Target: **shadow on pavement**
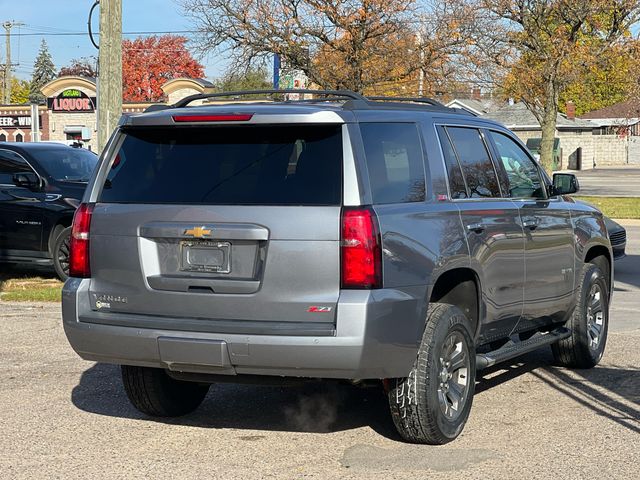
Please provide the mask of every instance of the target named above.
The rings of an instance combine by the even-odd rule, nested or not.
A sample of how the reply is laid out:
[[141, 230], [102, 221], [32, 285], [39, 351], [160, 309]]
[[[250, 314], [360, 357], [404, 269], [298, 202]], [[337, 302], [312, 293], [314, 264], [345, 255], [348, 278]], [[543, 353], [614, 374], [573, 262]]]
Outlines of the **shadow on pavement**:
[[[386, 398], [381, 388], [360, 388], [345, 384], [329, 382], [311, 382], [297, 386], [278, 387], [231, 384], [213, 384], [206, 400], [196, 412], [179, 418], [169, 419], [150, 418], [134, 409], [129, 403], [121, 383], [119, 367], [112, 365], [96, 364], [83, 373], [79, 383], [72, 391], [72, 402], [78, 409], [100, 415], [136, 419], [203, 428], [231, 428], [235, 429], [319, 433], [337, 432], [367, 426], [386, 438], [400, 440], [392, 423]], [[629, 369], [610, 367], [598, 367], [588, 370], [569, 370], [554, 366], [549, 348], [520, 357], [516, 362], [504, 364], [482, 371], [478, 378], [476, 394], [481, 395], [490, 389], [528, 373], [597, 414], [640, 434], [640, 369]]]
[[330, 382], [311, 382], [295, 386], [280, 387], [233, 384], [213, 384], [207, 397], [198, 410], [186, 416], [170, 419], [152, 418], [140, 413], [130, 405], [121, 383], [119, 366], [96, 364], [83, 373], [79, 383], [72, 391], [72, 402], [79, 409], [100, 415], [156, 421], [168, 424], [186, 425], [202, 428], [229, 428], [247, 430], [254, 430], [325, 433], [348, 430], [368, 426], [381, 435], [394, 440], [400, 439], [392, 422], [386, 398], [381, 388], [360, 388], [346, 384]]
[[[627, 255], [626, 257], [615, 262], [614, 268], [615, 282], [621, 282], [640, 289], [640, 255]], [[616, 285], [613, 291], [632, 291], [625, 286], [620, 286]]]
[[525, 374], [529, 373], [552, 388], [599, 415], [635, 432], [640, 434], [640, 369], [634, 369], [598, 366], [592, 369], [567, 369], [555, 366], [550, 349], [546, 348], [520, 357], [513, 362], [499, 365], [482, 371], [476, 389], [476, 394], [480, 394], [496, 386]]

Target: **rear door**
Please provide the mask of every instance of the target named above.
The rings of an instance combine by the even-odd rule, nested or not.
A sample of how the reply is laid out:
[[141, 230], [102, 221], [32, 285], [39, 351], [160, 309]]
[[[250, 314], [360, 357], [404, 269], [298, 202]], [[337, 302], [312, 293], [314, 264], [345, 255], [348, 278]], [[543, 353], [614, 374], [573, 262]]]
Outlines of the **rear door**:
[[491, 130], [490, 134], [501, 164], [509, 178], [509, 195], [518, 206], [525, 236], [526, 275], [525, 288], [525, 309], [519, 329], [526, 329], [563, 320], [572, 304], [574, 283], [574, 236], [570, 213], [568, 206], [562, 197], [547, 197], [547, 193], [537, 164], [517, 142], [505, 133]]
[[123, 137], [95, 206], [91, 227], [91, 303], [96, 310], [172, 318], [171, 328], [184, 328], [179, 319], [189, 319], [189, 328], [198, 329], [209, 320], [231, 322], [230, 331], [241, 331], [238, 322], [249, 322], [257, 333], [256, 322], [273, 322], [272, 328], [286, 329], [288, 324], [333, 325], [340, 284], [340, 215], [342, 198], [343, 126], [336, 124], [312, 125], [280, 125], [133, 127], [123, 129]]
[[510, 200], [503, 197], [503, 187], [490, 155], [484, 132], [477, 128], [458, 126], [439, 127], [439, 134], [449, 176], [451, 196], [459, 208], [466, 235], [472, 265], [480, 278], [485, 315], [480, 330], [480, 343], [492, 341], [509, 335], [519, 320], [522, 313], [525, 275], [524, 270], [524, 241], [522, 228], [520, 224], [518, 207]]

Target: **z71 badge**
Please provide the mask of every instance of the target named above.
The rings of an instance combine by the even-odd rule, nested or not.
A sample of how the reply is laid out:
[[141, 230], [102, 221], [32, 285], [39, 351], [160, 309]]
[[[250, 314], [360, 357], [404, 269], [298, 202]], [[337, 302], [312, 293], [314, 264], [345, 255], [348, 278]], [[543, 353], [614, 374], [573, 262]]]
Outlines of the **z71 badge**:
[[310, 306], [307, 310], [307, 312], [312, 313], [327, 313], [332, 311], [332, 307], [328, 306]]

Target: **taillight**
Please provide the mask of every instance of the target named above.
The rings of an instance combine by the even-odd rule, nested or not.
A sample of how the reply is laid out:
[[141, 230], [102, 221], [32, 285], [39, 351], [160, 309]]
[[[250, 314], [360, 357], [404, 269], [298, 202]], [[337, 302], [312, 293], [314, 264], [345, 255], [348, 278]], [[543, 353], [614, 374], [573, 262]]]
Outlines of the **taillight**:
[[344, 208], [342, 212], [341, 255], [341, 287], [348, 289], [370, 289], [382, 287], [382, 261], [381, 242], [376, 213], [370, 208], [359, 208]]
[[93, 209], [93, 205], [84, 203], [79, 206], [74, 215], [70, 243], [69, 272], [69, 277], [88, 278], [91, 276], [90, 268], [89, 247], [90, 226]]

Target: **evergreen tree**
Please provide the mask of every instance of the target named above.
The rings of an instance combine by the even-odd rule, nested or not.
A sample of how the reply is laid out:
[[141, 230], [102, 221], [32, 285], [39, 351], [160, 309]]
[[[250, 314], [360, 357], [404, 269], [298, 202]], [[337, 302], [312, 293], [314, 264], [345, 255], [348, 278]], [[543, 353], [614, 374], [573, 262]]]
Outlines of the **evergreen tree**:
[[45, 40], [43, 38], [39, 52], [34, 65], [34, 70], [31, 83], [29, 98], [31, 102], [42, 102], [46, 99], [41, 92], [41, 88], [50, 81], [56, 78], [56, 71]]

